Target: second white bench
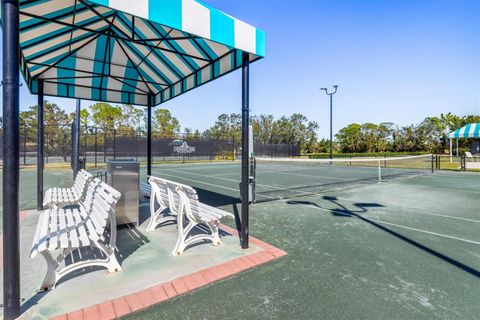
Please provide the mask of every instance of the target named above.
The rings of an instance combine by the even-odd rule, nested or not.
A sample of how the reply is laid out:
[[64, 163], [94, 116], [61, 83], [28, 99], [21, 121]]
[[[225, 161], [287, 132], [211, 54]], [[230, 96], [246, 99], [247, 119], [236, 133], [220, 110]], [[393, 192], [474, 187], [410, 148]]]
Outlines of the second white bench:
[[[219, 229], [220, 219], [224, 217], [235, 217], [232, 213], [210, 206], [200, 202], [196, 191], [193, 187], [176, 182], [156, 177], [150, 177], [149, 182], [151, 186], [151, 219], [146, 231], [153, 231], [157, 226], [169, 221], [176, 221], [178, 228], [178, 235], [177, 242], [173, 251], [173, 255], [179, 255], [183, 253], [187, 247], [195, 243], [205, 241], [210, 241], [214, 245], [222, 244], [219, 235]], [[207, 228], [197, 228], [196, 231], [201, 233], [194, 234], [194, 228], [203, 226]], [[158, 203], [158, 209], [155, 208]]]

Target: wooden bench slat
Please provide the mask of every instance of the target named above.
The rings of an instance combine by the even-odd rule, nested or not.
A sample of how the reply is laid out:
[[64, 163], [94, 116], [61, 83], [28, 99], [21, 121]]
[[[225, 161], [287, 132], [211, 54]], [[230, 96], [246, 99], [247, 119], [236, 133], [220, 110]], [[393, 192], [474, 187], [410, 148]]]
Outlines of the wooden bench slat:
[[48, 241], [47, 235], [49, 223], [50, 216], [48, 210], [47, 210], [45, 211], [44, 211], [40, 214], [36, 232], [34, 238], [34, 245], [31, 252], [31, 257], [35, 256], [38, 252], [40, 252], [46, 249]]
[[66, 220], [65, 213], [67, 213], [63, 210], [59, 210], [58, 213], [59, 226], [60, 246], [62, 248], [68, 248], [69, 246], [69, 238], [70, 236], [68, 230], [66, 226]]
[[68, 237], [71, 247], [75, 248], [79, 247], [79, 242], [77, 230], [73, 216], [73, 211], [70, 207], [70, 209], [65, 210], [66, 224], [67, 222]]
[[80, 214], [79, 210], [74, 210], [73, 212], [73, 216], [75, 220], [76, 228], [78, 231], [79, 239], [82, 245], [83, 246], [87, 246], [90, 242], [90, 241], [88, 237], [87, 232], [85, 228], [85, 223]]
[[57, 249], [58, 247], [58, 214], [58, 210], [55, 210], [55, 214], [51, 214], [50, 220], [49, 231], [49, 239], [48, 250], [52, 251]]

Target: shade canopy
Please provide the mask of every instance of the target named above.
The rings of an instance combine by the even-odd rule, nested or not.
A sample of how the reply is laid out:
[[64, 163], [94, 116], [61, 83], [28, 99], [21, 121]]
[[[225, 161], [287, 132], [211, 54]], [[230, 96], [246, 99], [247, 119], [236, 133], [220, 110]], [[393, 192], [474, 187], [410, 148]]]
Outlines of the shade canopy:
[[242, 53], [247, 51], [250, 63], [265, 56], [265, 32], [195, 0], [22, 0], [20, 4], [20, 40], [21, 70], [31, 93], [38, 94], [39, 79], [43, 79], [45, 95], [140, 105], [157, 105], [236, 69], [242, 67]]
[[468, 124], [465, 126], [450, 133], [449, 137], [452, 139], [457, 138], [480, 138], [480, 123], [471, 123], [473, 124]]

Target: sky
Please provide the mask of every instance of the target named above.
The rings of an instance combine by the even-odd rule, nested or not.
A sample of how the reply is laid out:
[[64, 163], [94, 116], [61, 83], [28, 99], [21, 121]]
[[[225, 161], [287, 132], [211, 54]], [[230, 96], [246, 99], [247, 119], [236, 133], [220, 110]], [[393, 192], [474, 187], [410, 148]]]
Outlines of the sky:
[[[250, 105], [252, 114], [272, 114], [276, 117], [300, 112], [320, 124], [319, 137], [326, 138], [329, 134], [329, 99], [319, 88], [337, 84], [339, 88], [333, 99], [334, 132], [351, 123], [379, 122], [393, 122], [399, 125], [417, 124], [427, 117], [449, 112], [461, 115], [480, 114], [480, 1], [475, 0], [220, 0], [203, 0], [203, 2], [266, 31], [266, 58], [252, 64], [250, 70]], [[211, 126], [220, 113], [239, 113], [241, 109], [241, 72], [236, 71], [161, 105], [179, 119], [182, 129], [186, 127], [203, 130]], [[29, 94], [27, 86], [20, 87], [20, 105], [22, 110], [36, 104], [37, 97]], [[46, 97], [68, 111], [74, 111], [75, 100]], [[82, 101], [82, 106], [91, 105], [92, 101]]]

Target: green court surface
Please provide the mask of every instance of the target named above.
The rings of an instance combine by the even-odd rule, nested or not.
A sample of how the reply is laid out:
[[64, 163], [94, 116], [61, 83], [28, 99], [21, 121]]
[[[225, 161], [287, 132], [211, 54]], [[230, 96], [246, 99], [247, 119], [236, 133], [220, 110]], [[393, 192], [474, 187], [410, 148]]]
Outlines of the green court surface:
[[[251, 206], [250, 230], [252, 235], [288, 252], [286, 257], [131, 315], [126, 319], [413, 319], [478, 319], [480, 288], [480, 173], [441, 172], [377, 183], [373, 183], [306, 196], [298, 195], [294, 198], [258, 203]], [[154, 166], [151, 174], [195, 186], [199, 192], [200, 200], [238, 214], [240, 210], [238, 183], [240, 179], [240, 164], [226, 162], [209, 164], [174, 164]], [[257, 187], [260, 192], [295, 186], [303, 186], [329, 179], [343, 181], [346, 171], [337, 173], [299, 170], [293, 171], [263, 168], [259, 173]], [[21, 186], [22, 205], [35, 206], [35, 171], [22, 171]], [[49, 171], [44, 172], [49, 185], [56, 181], [67, 185], [71, 180], [69, 171]], [[143, 167], [141, 180], [145, 180], [145, 171]], [[224, 221], [234, 226], [234, 221]]]
[[[472, 173], [442, 173], [372, 184], [311, 196], [254, 204], [251, 211], [251, 235], [289, 252], [287, 257], [194, 292], [132, 315], [127, 319], [402, 319], [477, 319], [480, 309], [479, 299], [480, 291], [480, 175]], [[196, 186], [202, 200], [238, 213], [240, 208], [238, 197], [239, 164], [213, 164], [156, 166], [152, 174]], [[286, 174], [279, 172], [273, 173], [270, 184], [256, 186], [262, 190], [274, 187], [281, 188], [301, 180], [305, 184], [310, 182], [312, 172], [296, 174], [290, 171]], [[265, 175], [258, 178], [268, 183]]]

